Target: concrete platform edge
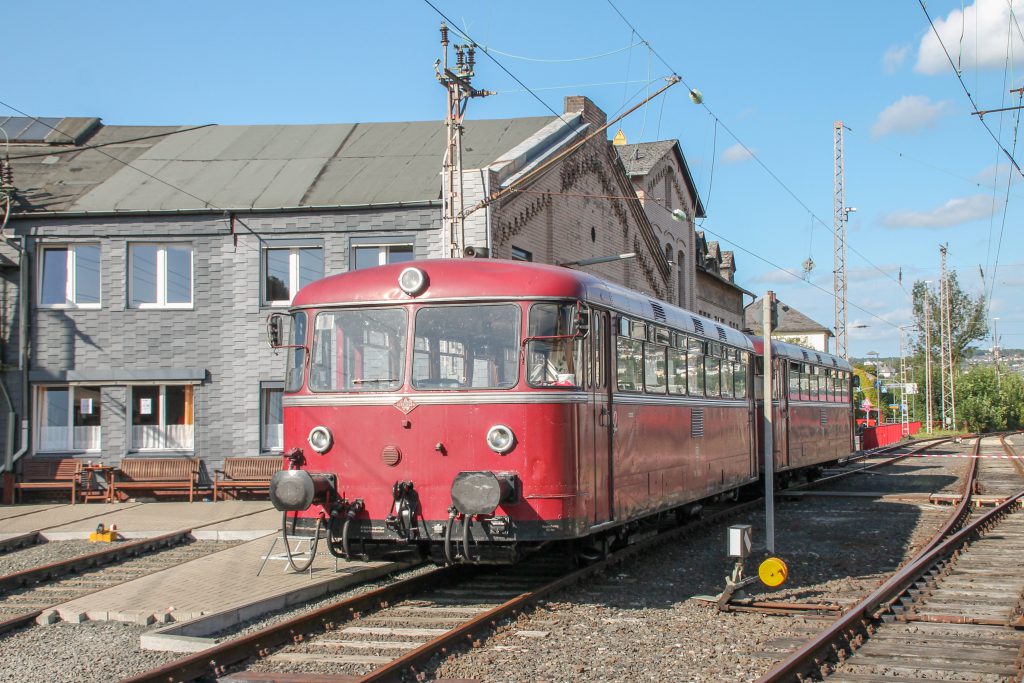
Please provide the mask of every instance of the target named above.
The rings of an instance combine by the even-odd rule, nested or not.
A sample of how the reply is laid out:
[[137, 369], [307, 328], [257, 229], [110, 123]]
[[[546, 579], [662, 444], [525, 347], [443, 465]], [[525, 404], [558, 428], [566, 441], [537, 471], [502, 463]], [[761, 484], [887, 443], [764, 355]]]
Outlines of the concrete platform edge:
[[207, 636], [271, 612], [289, 607], [400, 571], [412, 567], [415, 563], [403, 562], [392, 562], [378, 567], [370, 567], [341, 575], [333, 579], [276, 595], [233, 608], [173, 624], [141, 635], [140, 642], [141, 649], [187, 653], [203, 651], [217, 644], [216, 640]]

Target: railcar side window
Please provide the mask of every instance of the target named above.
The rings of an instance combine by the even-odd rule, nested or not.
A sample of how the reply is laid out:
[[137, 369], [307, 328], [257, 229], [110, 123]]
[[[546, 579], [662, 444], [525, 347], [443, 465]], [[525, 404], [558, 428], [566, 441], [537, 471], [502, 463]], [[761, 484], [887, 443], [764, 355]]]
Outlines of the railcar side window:
[[292, 315], [291, 336], [291, 344], [296, 346], [288, 349], [288, 362], [284, 391], [291, 392], [297, 391], [302, 387], [305, 363], [306, 351], [305, 347], [307, 335], [307, 315], [303, 310]]
[[731, 348], [725, 351], [726, 359], [721, 360], [720, 365], [721, 387], [721, 397], [733, 398], [733, 365], [731, 360], [732, 352]]
[[408, 312], [404, 309], [364, 309], [318, 313], [315, 319], [309, 386], [312, 391], [395, 391], [403, 384]]
[[709, 397], [718, 397], [721, 395], [720, 384], [720, 374], [719, 367], [721, 362], [719, 358], [710, 353], [704, 357], [704, 371], [705, 382], [704, 387], [705, 395]]
[[744, 351], [739, 354], [739, 360], [734, 366], [734, 393], [736, 398], [744, 400], [747, 396], [747, 370], [749, 361], [748, 356]]
[[788, 375], [789, 379], [789, 395], [790, 399], [797, 400], [800, 398], [800, 365], [794, 362], [790, 362]]
[[538, 387], [576, 387], [582, 385], [582, 367], [583, 339], [574, 337], [576, 331], [574, 323], [576, 307], [570, 304], [535, 304], [530, 309], [528, 331], [528, 337], [540, 337], [528, 341], [526, 349], [527, 365], [527, 377], [530, 385]]
[[413, 355], [412, 386], [420, 390], [469, 389], [505, 389], [513, 387], [518, 380], [519, 308], [511, 304], [494, 305], [452, 306], [435, 306], [425, 307], [416, 312]]
[[688, 393], [695, 396], [704, 396], [705, 388], [704, 361], [704, 343], [698, 339], [688, 338], [687, 369]]
[[809, 366], [805, 365], [801, 365], [800, 382], [800, 398], [803, 400], [809, 400], [810, 396], [810, 381]]
[[678, 341], [679, 348], [669, 348], [667, 351], [667, 367], [668, 393], [680, 395], [685, 394], [687, 389], [687, 367], [685, 346], [686, 342], [685, 338], [680, 338]]
[[616, 366], [618, 391], [641, 391], [643, 384], [643, 345], [641, 341], [619, 336], [617, 340], [617, 353]]
[[648, 393], [665, 394], [667, 385], [666, 366], [666, 347], [659, 344], [647, 343], [644, 351], [645, 367], [645, 388]]

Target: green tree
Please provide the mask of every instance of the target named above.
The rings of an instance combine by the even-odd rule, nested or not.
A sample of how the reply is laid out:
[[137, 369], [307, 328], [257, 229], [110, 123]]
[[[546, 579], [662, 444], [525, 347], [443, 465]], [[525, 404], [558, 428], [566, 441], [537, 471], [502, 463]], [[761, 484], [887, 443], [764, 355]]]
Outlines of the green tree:
[[[958, 367], [966, 349], [974, 342], [985, 338], [989, 331], [987, 320], [987, 302], [983, 292], [973, 297], [960, 288], [955, 270], [948, 275], [950, 302], [950, 325], [952, 358], [954, 367]], [[925, 341], [925, 303], [926, 297], [930, 305], [930, 339], [932, 347], [932, 357], [936, 362], [941, 356], [941, 309], [938, 289], [919, 280], [914, 283], [912, 294], [913, 298], [913, 312], [917, 328], [920, 332], [915, 343], [915, 352], [923, 356]]]
[[999, 383], [999, 389], [1000, 399], [1006, 410], [1006, 428], [1012, 430], [1018, 430], [1024, 428], [1024, 378], [1017, 374], [1004, 371], [1001, 375]]
[[[913, 355], [910, 360], [920, 392], [912, 398], [916, 412], [923, 421], [925, 415], [926, 387], [925, 356], [926, 335], [925, 314], [925, 300], [929, 302], [930, 312], [928, 327], [930, 333], [932, 368], [931, 378], [933, 418], [936, 422], [941, 421], [942, 380], [941, 357], [941, 311], [938, 286], [930, 286], [923, 281], [916, 281], [912, 289], [913, 312], [918, 332], [912, 346]], [[967, 354], [971, 344], [983, 339], [988, 335], [987, 313], [987, 302], [983, 293], [973, 296], [961, 289], [955, 271], [948, 275], [950, 295], [950, 317], [951, 347], [954, 369], [959, 368], [960, 362]], [[960, 382], [958, 378], [956, 399], [958, 419], [962, 417], [962, 409], [966, 395], [962, 399]]]
[[991, 367], [977, 366], [958, 378], [956, 397], [956, 409], [958, 420], [968, 432], [983, 432], [1005, 430], [1007, 426], [1007, 407], [1002, 399], [995, 369]]

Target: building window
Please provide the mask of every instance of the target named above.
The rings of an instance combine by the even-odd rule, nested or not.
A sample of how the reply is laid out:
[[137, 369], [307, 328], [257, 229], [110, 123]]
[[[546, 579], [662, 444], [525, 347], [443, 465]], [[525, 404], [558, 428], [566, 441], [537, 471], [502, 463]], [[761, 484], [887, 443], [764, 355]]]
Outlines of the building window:
[[512, 245], [511, 256], [511, 260], [531, 262], [533, 261], [533, 256], [532, 252], [513, 246]]
[[263, 302], [267, 305], [289, 305], [299, 289], [324, 276], [324, 256], [322, 247], [268, 247], [263, 250]]
[[283, 388], [277, 387], [262, 387], [261, 392], [261, 452], [279, 452], [283, 450], [283, 410], [282, 406]]
[[99, 451], [100, 447], [101, 420], [100, 389], [91, 387], [63, 387], [41, 387], [39, 394], [37, 445], [36, 450], [40, 452], [65, 451]]
[[42, 249], [39, 283], [39, 304], [45, 307], [100, 307], [100, 246], [96, 243], [55, 247], [46, 247]]
[[129, 246], [129, 301], [131, 307], [142, 308], [192, 308], [192, 246], [188, 244], [134, 244]]
[[396, 243], [394, 244], [358, 244], [352, 247], [352, 270], [356, 270], [383, 265], [412, 261], [414, 257], [413, 243]]
[[192, 450], [194, 446], [194, 387], [190, 385], [176, 385], [156, 386], [142, 385], [131, 387], [131, 449], [136, 450]]

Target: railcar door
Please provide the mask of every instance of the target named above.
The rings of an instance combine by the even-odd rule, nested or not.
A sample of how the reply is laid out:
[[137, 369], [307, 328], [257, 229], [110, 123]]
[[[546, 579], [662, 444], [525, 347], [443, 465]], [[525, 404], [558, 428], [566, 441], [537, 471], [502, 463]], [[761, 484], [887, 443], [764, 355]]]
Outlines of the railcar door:
[[588, 377], [588, 417], [592, 429], [593, 487], [592, 524], [598, 524], [612, 519], [613, 504], [612, 457], [612, 439], [614, 423], [611, 399], [610, 340], [609, 313], [594, 309], [591, 314], [591, 331], [587, 339]]
[[774, 448], [776, 452], [776, 470], [788, 467], [790, 463], [790, 445], [789, 441], [790, 431], [790, 412], [789, 399], [792, 394], [790, 387], [791, 380], [788, 371], [789, 364], [784, 358], [774, 361], [776, 372], [773, 385], [774, 400], [778, 402], [778, 407], [773, 416], [773, 432]]

